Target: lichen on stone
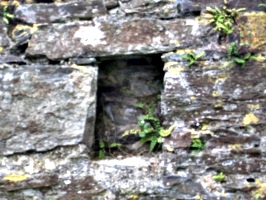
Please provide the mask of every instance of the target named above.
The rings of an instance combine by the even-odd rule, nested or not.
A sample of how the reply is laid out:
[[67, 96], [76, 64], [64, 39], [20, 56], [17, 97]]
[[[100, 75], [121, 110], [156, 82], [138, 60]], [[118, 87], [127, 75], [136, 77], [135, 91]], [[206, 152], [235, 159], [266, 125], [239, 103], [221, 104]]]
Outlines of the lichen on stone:
[[90, 45], [92, 46], [100, 44], [98, 43], [105, 44], [106, 44], [105, 38], [105, 34], [100, 28], [100, 24], [96, 23], [95, 26], [90, 25], [86, 26], [81, 26], [75, 33], [73, 37], [76, 38], [80, 38], [80, 42], [84, 45]]

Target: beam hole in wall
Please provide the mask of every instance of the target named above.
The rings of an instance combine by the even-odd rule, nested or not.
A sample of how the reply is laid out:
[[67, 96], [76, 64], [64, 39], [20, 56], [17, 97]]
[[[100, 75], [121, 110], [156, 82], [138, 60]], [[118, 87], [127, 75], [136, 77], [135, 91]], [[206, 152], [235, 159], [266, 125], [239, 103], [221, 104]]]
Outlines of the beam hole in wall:
[[121, 144], [124, 146], [131, 145], [139, 140], [138, 136], [133, 134], [133, 135], [125, 137], [121, 137], [126, 130], [138, 129], [138, 120], [140, 116], [144, 115], [145, 110], [137, 107], [136, 104], [140, 103], [145, 105], [150, 106], [154, 103], [155, 107], [154, 112], [156, 116], [160, 117], [160, 99], [161, 91], [163, 88], [163, 79], [164, 75], [163, 68], [164, 63], [161, 59], [161, 54], [153, 54], [151, 55], [135, 55], [119, 57], [109, 59], [101, 60], [99, 66], [98, 88], [97, 97], [97, 114], [95, 130], [95, 152], [99, 151], [99, 143], [104, 142], [106, 149], [110, 144], [117, 143]]
[[256, 182], [255, 181], [255, 179], [253, 178], [247, 178], [246, 181], [252, 183]]

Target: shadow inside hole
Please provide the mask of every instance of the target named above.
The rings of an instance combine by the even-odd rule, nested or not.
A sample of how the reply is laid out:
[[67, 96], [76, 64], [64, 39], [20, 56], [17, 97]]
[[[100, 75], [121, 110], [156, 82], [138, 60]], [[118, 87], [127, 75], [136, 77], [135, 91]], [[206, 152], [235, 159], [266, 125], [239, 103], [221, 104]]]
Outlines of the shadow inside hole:
[[246, 181], [250, 183], [254, 183], [255, 181], [255, 179], [253, 178], [247, 178]]
[[98, 85], [97, 98], [97, 114], [95, 128], [95, 150], [99, 149], [99, 142], [101, 141], [105, 142], [107, 149], [109, 144], [118, 143], [124, 145], [133, 144], [139, 140], [138, 134], [133, 134], [127, 137], [122, 137], [125, 131], [130, 130], [136, 130], [138, 127], [138, 119], [145, 114], [144, 110], [135, 105], [139, 103], [150, 106], [155, 103], [154, 110], [154, 115], [159, 118], [160, 114], [160, 98], [163, 82], [164, 73], [163, 68], [164, 64], [161, 59], [161, 54], [154, 54], [150, 55], [134, 55], [118, 57], [102, 58], [98, 59], [100, 63], [99, 66]]

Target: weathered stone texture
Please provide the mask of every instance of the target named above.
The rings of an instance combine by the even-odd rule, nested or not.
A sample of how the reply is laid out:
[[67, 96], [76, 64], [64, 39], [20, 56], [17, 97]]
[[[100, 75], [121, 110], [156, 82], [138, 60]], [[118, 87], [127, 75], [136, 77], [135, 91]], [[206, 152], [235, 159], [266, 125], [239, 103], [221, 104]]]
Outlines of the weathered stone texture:
[[7, 27], [3, 21], [1, 19], [0, 22], [0, 45], [1, 49], [0, 54], [3, 49], [1, 48], [5, 47], [5, 48], [9, 46], [10, 42], [10, 41], [7, 35]]
[[37, 23], [39, 24], [55, 22], [60, 22], [60, 23], [68, 21], [66, 20], [79, 19], [84, 19], [89, 20], [97, 16], [101, 15], [106, 14], [106, 10], [104, 4], [103, 6], [103, 1], [93, 0], [94, 1], [85, 2], [79, 1], [81, 2], [76, 2], [64, 4], [39, 4], [23, 5], [18, 7], [15, 12], [15, 16], [21, 20], [28, 23]]
[[1, 154], [7, 155], [16, 152], [23, 152], [31, 150], [42, 151], [48, 150], [60, 145], [72, 145], [80, 143], [87, 134], [93, 136], [93, 132], [84, 132], [86, 121], [90, 123], [88, 126], [94, 127], [96, 86], [97, 68], [91, 67], [83, 67], [83, 72], [68, 66], [63, 66], [49, 65], [45, 66], [41, 65], [27, 65], [16, 67], [11, 65], [6, 67], [1, 67], [1, 74], [0, 78], [1, 82], [1, 111], [0, 115], [1, 131]]
[[[164, 148], [174, 148], [178, 153], [180, 149], [189, 148], [192, 138], [199, 137], [206, 143], [206, 152], [220, 152], [213, 157], [209, 158], [203, 158], [207, 165], [216, 170], [234, 174], [246, 174], [265, 171], [263, 158], [265, 154], [262, 153], [263, 145], [261, 137], [265, 134], [266, 120], [265, 114], [266, 110], [265, 81], [266, 67], [265, 62], [259, 62], [251, 61], [247, 63], [246, 67], [241, 69], [240, 66], [225, 66], [225, 61], [217, 62], [199, 61], [197, 66], [186, 67], [187, 63], [178, 61], [178, 54], [170, 53], [163, 56], [164, 59], [168, 59], [165, 65], [166, 72], [165, 77], [164, 92], [162, 96], [162, 112], [165, 117], [164, 123], [168, 125], [175, 123], [176, 127], [171, 136], [165, 139]], [[219, 148], [228, 149], [229, 154], [223, 156]], [[246, 161], [247, 154], [251, 159]]]
[[[91, 199], [89, 198], [100, 193], [105, 191], [94, 179], [90, 174], [89, 159], [87, 152], [88, 150], [85, 145], [76, 145], [69, 147], [61, 147], [49, 152], [29, 154], [14, 155], [7, 157], [0, 156], [0, 165], [1, 169], [0, 176], [0, 199], [21, 199], [21, 197], [25, 198], [54, 199], [66, 199], [70, 200], [75, 199], [84, 199], [82, 198]], [[17, 181], [7, 178], [11, 175], [14, 177], [23, 177], [23, 180]], [[59, 192], [53, 192], [57, 190]]]
[[10, 55], [10, 54], [8, 55], [1, 55], [0, 60], [0, 64], [7, 63], [16, 63], [25, 64], [26, 62], [26, 60], [18, 56]]
[[[199, 0], [181, 1], [178, 0], [174, 2], [176, 2], [180, 4], [181, 5], [183, 4], [188, 11], [193, 11], [195, 10], [200, 11], [206, 8], [206, 6], [210, 6], [214, 7], [216, 6], [220, 7], [223, 6], [225, 1], [223, 0]], [[257, 10], [263, 11], [265, 9], [257, 6], [261, 3], [264, 3], [263, 0], [245, 1], [246, 0], [240, 1], [236, 0], [232, 0], [230, 1], [226, 1], [229, 8], [245, 8], [249, 11], [250, 10], [254, 11], [254, 10], [258, 11]]]
[[105, 0], [104, 3], [104, 4], [107, 9], [111, 9], [117, 7], [118, 5], [118, 1], [116, 0]]
[[[211, 33], [211, 26], [207, 26], [199, 20], [189, 19], [174, 19], [167, 21], [145, 18], [137, 20], [126, 17], [120, 21], [112, 15], [108, 17], [101, 17], [88, 22], [55, 25], [41, 28], [33, 34], [32, 38], [26, 51], [27, 55], [32, 57], [40, 55], [43, 55], [53, 60], [57, 60], [63, 58], [77, 57], [82, 55], [87, 57], [104, 56], [127, 54], [145, 54], [159, 52], [165, 52], [173, 50], [177, 48], [184, 48], [188, 46], [192, 48], [198, 48], [203, 47], [210, 50], [219, 50], [219, 47], [213, 42], [217, 42], [218, 34]], [[259, 35], [252, 35], [252, 41], [244, 41], [252, 44], [251, 49], [265, 49], [265, 44], [263, 35], [265, 31], [264, 27], [254, 25], [254, 17], [261, 17], [261, 23], [265, 23], [264, 14], [253, 14], [242, 17], [242, 21], [247, 21], [245, 30], [242, 30], [241, 34], [245, 34], [248, 30]], [[233, 37], [238, 38], [239, 34]]]
[[[265, 35], [266, 29], [265, 23], [266, 25], [266, 13], [264, 12], [248, 12], [239, 16], [238, 20], [237, 18], [237, 22], [239, 25], [239, 35], [234, 37], [236, 38], [240, 38], [240, 43], [245, 44], [250, 44], [250, 47], [244, 51], [259, 52], [259, 51], [264, 52], [266, 51], [266, 39]], [[243, 53], [243, 49], [242, 52]]]
[[[142, 17], [149, 17], [161, 19], [171, 19], [179, 17], [183, 17], [199, 15], [207, 6], [216, 6], [220, 7], [224, 5], [224, 0], [192, 0], [188, 1], [178, 0], [155, 0], [157, 1], [149, 0], [133, 0], [129, 1], [119, 1], [120, 5], [120, 10], [127, 15], [132, 15]], [[248, 1], [243, 1], [233, 0], [228, 2], [228, 7], [235, 8], [241, 8], [245, 7], [248, 10], [257, 11], [261, 11], [266, 10], [262, 7], [258, 7], [258, 4], [263, 3], [262, 0]]]
[[[59, 184], [58, 183], [58, 178], [57, 174], [49, 174], [41, 173], [43, 174], [33, 176], [32, 175], [30, 179], [26, 179], [22, 181], [14, 182], [13, 183], [7, 180], [1, 180], [1, 184], [0, 191], [7, 191], [8, 192], [15, 191], [23, 189], [31, 189], [47, 187], [48, 187]], [[5, 179], [2, 177], [1, 177], [1, 178]], [[1, 195], [1, 192], [0, 193]]]
[[218, 127], [226, 127], [228, 122], [239, 126], [243, 125], [243, 120], [245, 115], [253, 111], [259, 119], [260, 123], [265, 123], [265, 105], [266, 98], [264, 88], [265, 90], [266, 83], [264, 78], [265, 70], [265, 63], [252, 63], [252, 65], [247, 65], [245, 69], [236, 66], [230, 69], [223, 67], [223, 63], [215, 63], [208, 66], [206, 62], [203, 67], [192, 67], [191, 69], [187, 68], [185, 63], [172, 62], [165, 75], [165, 87], [162, 105], [164, 115], [174, 116], [178, 116], [186, 121], [188, 121], [192, 124], [208, 118], [208, 120], [213, 121], [212, 126], [215, 126], [216, 122]]
[[191, 46], [196, 47], [204, 44], [203, 36], [205, 37], [205, 31], [197, 21], [190, 19], [186, 20], [180, 19], [176, 19], [169, 21], [146, 19], [120, 22], [118, 23], [114, 21], [110, 23], [111, 19], [107, 18], [106, 20], [70, 24], [62, 25], [55, 25], [42, 28], [33, 35], [26, 52], [27, 56], [33, 56], [44, 55], [53, 60], [57, 60], [61, 58], [77, 57], [82, 55], [87, 57], [119, 55], [124, 54], [146, 54], [150, 53], [170, 51], [178, 47]]
[[[234, 20], [235, 31], [227, 36], [215, 31], [206, 16], [206, 6], [222, 8], [224, 0], [110, 0], [64, 1], [26, 0], [15, 6], [9, 6], [8, 12], [14, 11], [15, 18], [10, 20], [10, 26], [0, 20], [0, 177], [0, 199], [60, 199], [64, 200], [83, 199], [206, 199], [210, 200], [255, 199], [266, 199], [265, 159], [266, 155], [266, 84], [265, 80], [266, 68], [265, 58], [266, 48], [266, 22], [265, 7], [257, 5], [265, 2], [261, 0], [250, 1], [244, 0], [235, 0], [227, 1], [230, 8], [248, 8]], [[163, 139], [163, 153], [132, 157], [130, 153], [138, 153], [148, 149], [140, 144], [138, 135], [126, 138], [121, 136], [125, 130], [138, 128], [137, 119], [146, 112], [136, 106], [136, 102], [150, 105], [158, 96], [162, 99], [155, 114], [161, 113], [160, 119], [164, 127], [175, 126], [170, 136]], [[250, 53], [259, 55], [255, 60], [250, 59], [243, 68], [239, 66], [225, 64], [232, 58], [228, 58], [227, 52], [230, 42], [237, 42], [239, 57]], [[110, 152], [114, 159], [90, 161], [88, 154], [93, 152], [92, 145], [98, 146], [99, 140], [103, 140], [105, 147], [99, 147], [104, 153]], [[190, 51], [197, 53], [203, 52], [207, 54], [189, 68], [186, 61], [180, 55]], [[164, 71], [164, 84], [161, 88], [162, 76], [158, 73], [159, 53], [163, 53]], [[191, 144], [195, 138], [200, 139], [206, 146], [197, 154]], [[110, 143], [119, 142], [121, 151], [113, 153], [109, 148]], [[3, 5], [15, 5], [17, 1], [0, 1], [0, 11], [3, 16]], [[94, 129], [97, 86], [98, 87], [97, 118], [96, 132]], [[226, 177], [221, 181], [215, 181], [214, 176], [222, 171]], [[157, 58], [146, 55], [151, 53], [156, 53]]]

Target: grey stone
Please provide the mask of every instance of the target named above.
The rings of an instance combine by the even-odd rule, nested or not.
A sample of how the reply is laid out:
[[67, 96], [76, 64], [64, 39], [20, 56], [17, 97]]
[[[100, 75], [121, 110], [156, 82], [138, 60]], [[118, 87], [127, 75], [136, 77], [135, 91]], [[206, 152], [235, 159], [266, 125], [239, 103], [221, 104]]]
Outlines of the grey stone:
[[1, 47], [5, 47], [6, 48], [10, 46], [10, 42], [11, 42], [7, 34], [8, 28], [7, 30], [7, 25], [3, 22], [5, 21], [0, 20], [0, 45]]
[[30, 4], [22, 5], [16, 8], [15, 13], [15, 17], [28, 23], [37, 23], [39, 24], [55, 22], [64, 22], [68, 20], [79, 19], [85, 19], [89, 20], [99, 15], [106, 14], [106, 10], [103, 4], [103, 1], [99, 0], [94, 0], [87, 2], [82, 2], [82, 1], [64, 4]]
[[15, 56], [10, 54], [8, 55], [4, 55], [0, 57], [0, 64], [8, 63], [12, 63], [25, 64], [27, 61], [21, 57], [19, 56]]
[[[31, 1], [21, 1], [20, 5], [14, 7], [15, 19], [11, 21], [19, 24], [6, 25], [1, 21], [0, 43], [1, 47], [0, 90], [0, 200], [45, 199], [49, 200], [130, 199], [150, 200], [193, 199], [223, 200], [238, 199], [254, 199], [260, 189], [260, 199], [265, 198], [263, 187], [266, 181], [265, 142], [266, 83], [265, 78], [265, 12], [241, 12], [239, 17], [235, 19], [235, 32], [227, 36], [213, 30], [213, 25], [207, 25], [206, 6], [223, 7], [224, 0], [114, 0], [98, 1], [58, 0], [44, 4], [45, 0], [36, 0], [34, 5]], [[124, 131], [138, 128], [137, 119], [148, 111], [137, 108], [136, 103], [149, 103], [162, 97], [155, 114], [160, 116], [164, 128], [174, 125], [171, 136], [163, 139], [163, 152], [145, 154], [150, 144], [141, 145], [138, 135], [120, 138]], [[245, 68], [235, 65], [224, 65], [229, 59], [227, 53], [228, 45], [235, 40], [239, 41], [239, 57], [248, 52], [258, 54], [259, 62], [252, 60], [247, 61]], [[257, 7], [261, 0], [249, 1], [230, 0], [227, 5], [231, 8], [247, 7], [248, 11], [265, 11], [265, 6]], [[101, 149], [107, 155], [105, 160], [91, 160], [87, 153], [93, 153], [92, 143], [95, 142], [96, 152], [99, 139], [104, 140], [106, 147]], [[157, 76], [157, 68], [152, 68], [153, 62], [162, 63], [157, 58], [146, 55], [150, 53], [167, 53], [162, 56], [164, 67], [164, 88], [160, 87], [161, 75]], [[206, 55], [198, 60], [188, 69], [188, 63], [180, 54], [183, 50], [198, 53], [205, 51]], [[190, 143], [196, 138], [201, 139], [205, 145], [203, 149], [195, 153]], [[94, 128], [96, 97], [96, 86], [98, 88], [98, 107], [96, 132]], [[117, 151], [109, 150], [109, 143], [118, 142], [122, 146]], [[221, 172], [227, 177], [222, 181], [215, 181], [213, 177]], [[99, 65], [98, 87], [96, 84], [97, 67], [91, 69], [92, 65]], [[12, 176], [19, 178], [26, 178], [22, 180], [12, 180]], [[3, 4], [15, 2], [2, 1], [0, 8]], [[249, 45], [240, 46], [243, 41]], [[145, 64], [140, 64], [141, 59], [145, 60]], [[10, 5], [10, 12], [14, 8]], [[75, 65], [89, 65], [84, 67]]]
[[[132, 15], [140, 17], [151, 17], [159, 19], [171, 19], [180, 17], [193, 16], [199, 16], [204, 9], [208, 6], [212, 6], [212, 7], [216, 6], [220, 8], [223, 6], [223, 1], [217, 0], [212, 1], [210, 0], [204, 1], [206, 0], [189, 0], [191, 1], [177, 0], [173, 1], [159, 0], [154, 1], [152, 0], [133, 0], [129, 1], [120, 1], [120, 9], [127, 15]], [[231, 0], [233, 1], [228, 2], [228, 7], [235, 8], [246, 8], [249, 10], [263, 10], [262, 8], [257, 6], [261, 2], [258, 0], [255, 2], [242, 1], [240, 2], [236, 0]]]
[[[237, 66], [231, 67], [223, 67], [225, 63], [221, 62], [210, 64], [208, 68], [205, 62], [205, 67], [201, 68], [201, 64], [193, 66], [189, 68], [186, 67], [187, 63], [183, 62], [170, 61], [165, 64], [166, 72], [164, 82], [165, 87], [162, 97], [162, 112], [165, 117], [173, 121], [174, 115], [186, 121], [186, 127], [192, 126], [198, 124], [204, 125], [209, 125], [209, 130], [222, 129], [222, 127], [232, 127], [244, 125], [245, 116], [252, 111], [262, 124], [266, 123], [264, 114], [265, 106], [265, 94], [264, 90], [266, 82], [262, 75], [265, 73], [265, 63], [260, 63], [256, 62], [251, 65], [247, 65], [245, 69], [241, 71]], [[260, 97], [255, 101], [253, 101], [253, 95]], [[258, 109], [251, 107], [256, 104]], [[241, 104], [237, 103], [242, 100]], [[259, 82], [256, 80], [262, 80]]]
[[266, 138], [265, 133], [266, 135], [266, 130], [264, 129], [263, 131], [265, 132], [263, 134], [265, 135], [261, 137], [261, 144], [260, 145], [263, 152], [266, 152]]
[[[14, 191], [24, 189], [30, 189], [37, 188], [50, 187], [50, 186], [58, 184], [58, 176], [55, 174], [50, 174], [42, 173], [42, 174], [30, 176], [32, 177], [29, 179], [24, 180], [16, 182], [13, 182], [7, 180], [2, 181], [1, 179], [1, 185], [0, 190], [9, 191], [7, 192]], [[11, 182], [11, 183], [7, 183], [10, 182]]]
[[69, 59], [69, 61], [78, 65], [84, 65], [93, 64], [97, 63], [97, 62], [95, 58], [71, 58], [73, 59]]
[[[90, 173], [90, 160], [87, 154], [88, 150], [85, 145], [74, 145], [76, 146], [63, 147], [59, 147], [53, 150], [53, 151], [41, 153], [13, 155], [8, 157], [0, 156], [0, 165], [1, 169], [0, 176], [0, 184], [1, 182], [0, 191], [1, 199], [5, 198], [8, 199], [30, 198], [51, 199], [75, 199], [77, 196], [80, 199], [87, 197], [87, 198], [105, 191], [100, 185], [95, 182], [93, 177], [89, 175]], [[10, 175], [17, 176], [24, 176], [24, 180], [17, 181], [6, 178]]]
[[248, 174], [256, 172], [261, 172], [266, 163], [266, 161], [263, 159], [235, 159], [233, 160], [225, 160], [220, 163], [216, 164], [211, 167], [213, 167], [219, 171], [222, 171], [229, 174], [235, 173], [240, 174]]
[[118, 0], [105, 0], [104, 3], [104, 4], [107, 9], [111, 9], [117, 7], [118, 5]]
[[10, 65], [1, 69], [0, 82], [1, 80], [1, 89], [0, 93], [1, 99], [1, 110], [0, 114], [1, 134], [0, 139], [4, 146], [1, 149], [1, 154], [7, 155], [16, 152], [23, 152], [31, 150], [40, 151], [48, 150], [61, 145], [72, 145], [80, 143], [82, 141], [91, 146], [93, 139], [96, 99], [96, 88], [97, 68], [93, 67], [84, 67], [80, 66], [79, 70], [70, 66], [28, 65], [20, 66], [16, 68]]
[[117, 22], [116, 20], [109, 17], [97, 18], [90, 22], [82, 22], [70, 23], [59, 25], [54, 25], [40, 29], [34, 33], [29, 43], [29, 46], [26, 51], [27, 56], [34, 57], [40, 55], [44, 55], [53, 60], [57, 60], [61, 58], [66, 58], [83, 56], [85, 57], [106, 56], [126, 54], [149, 54], [149, 53], [170, 51], [178, 47], [192, 46], [193, 47], [204, 45], [204, 40], [202, 38], [205, 34], [205, 30], [201, 24], [195, 20], [191, 19], [175, 19], [168, 21], [149, 19], [134, 20], [126, 19], [121, 22]]

